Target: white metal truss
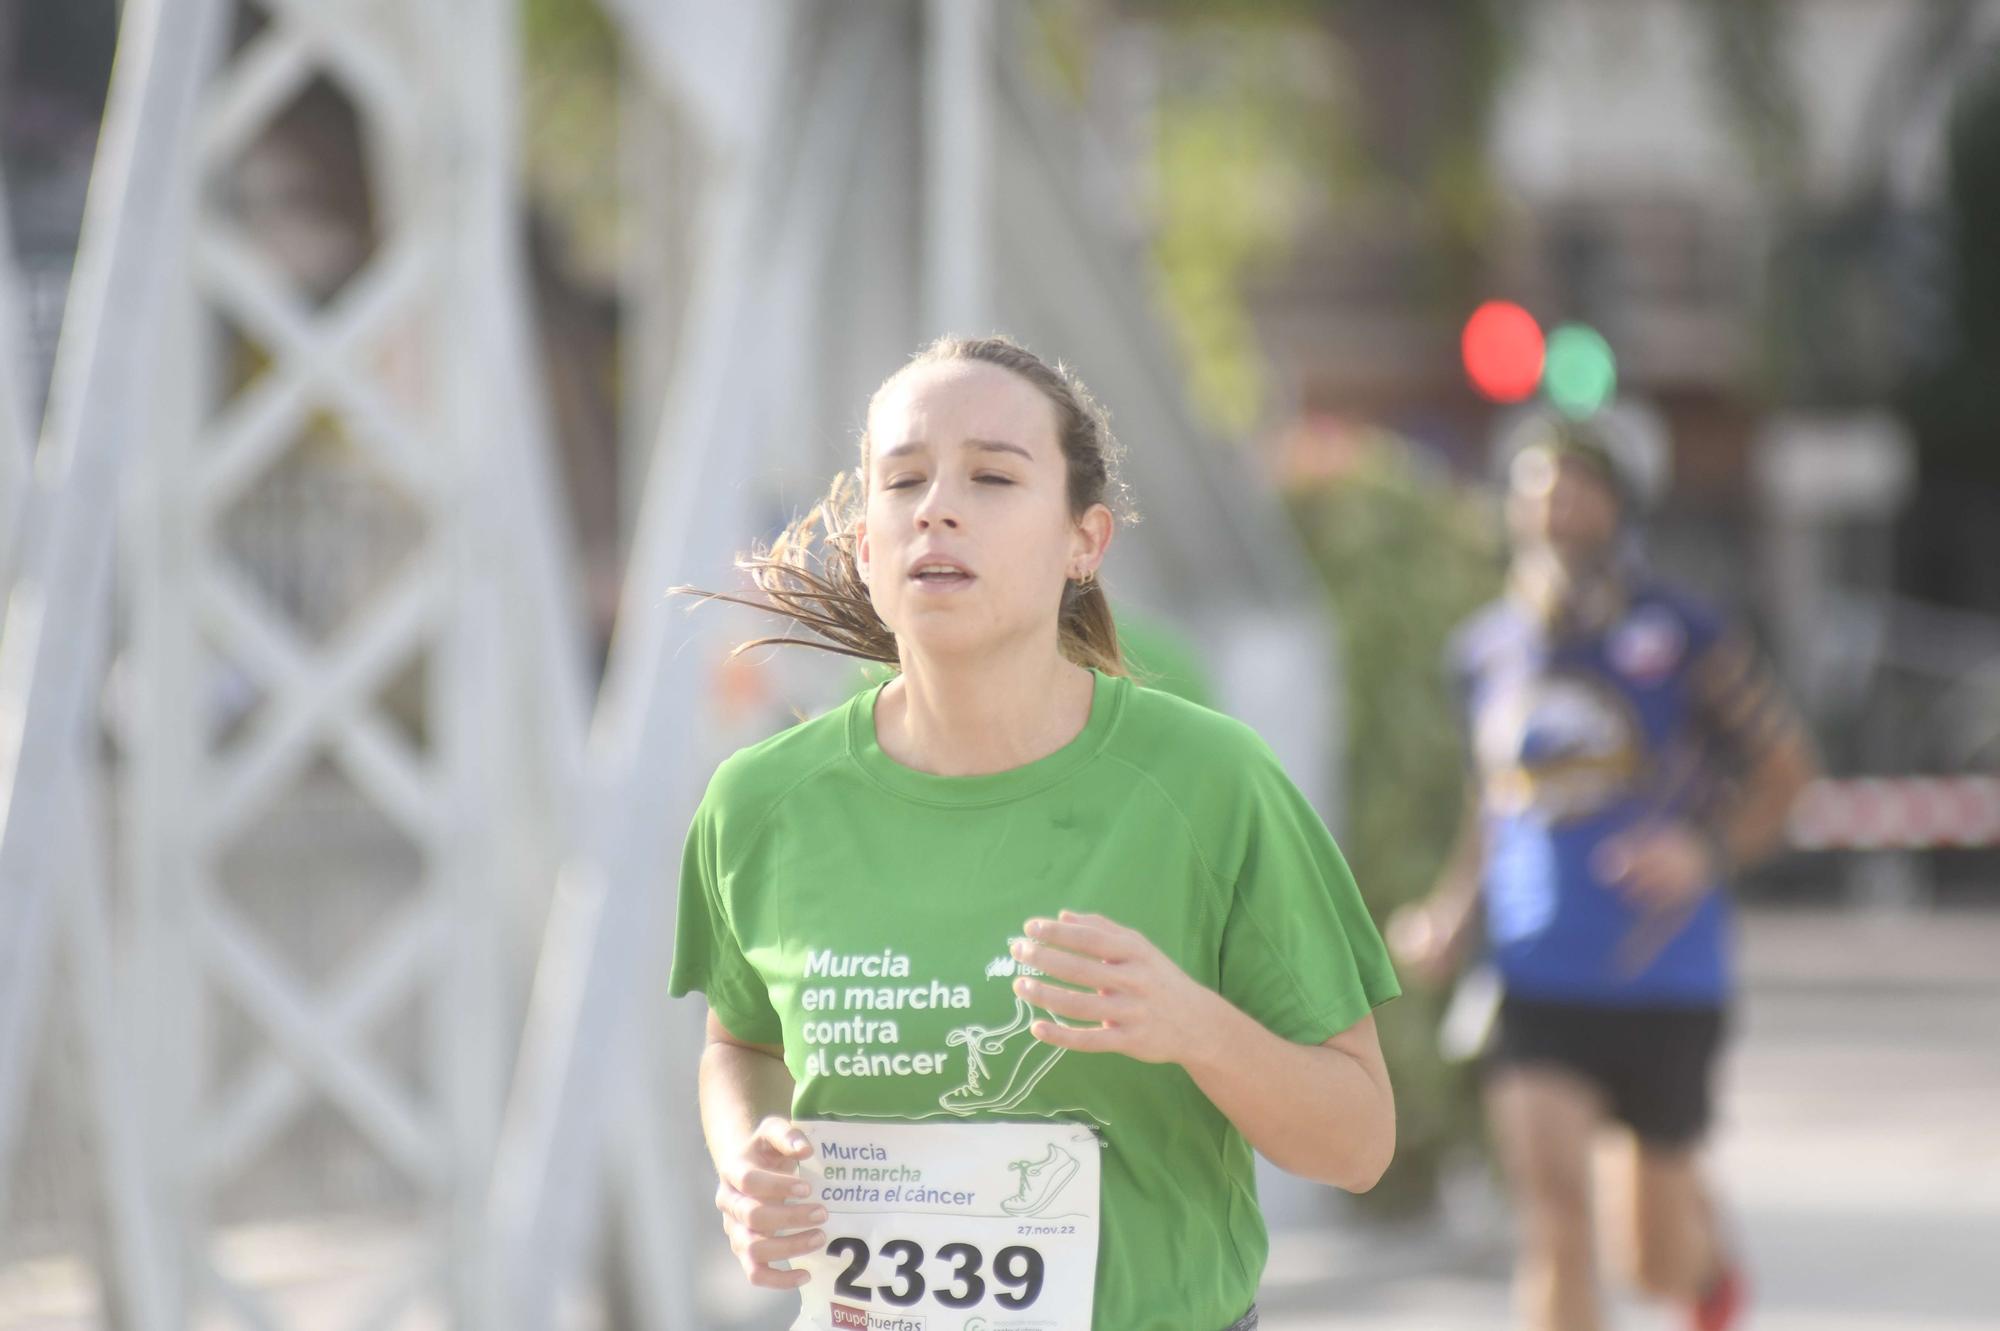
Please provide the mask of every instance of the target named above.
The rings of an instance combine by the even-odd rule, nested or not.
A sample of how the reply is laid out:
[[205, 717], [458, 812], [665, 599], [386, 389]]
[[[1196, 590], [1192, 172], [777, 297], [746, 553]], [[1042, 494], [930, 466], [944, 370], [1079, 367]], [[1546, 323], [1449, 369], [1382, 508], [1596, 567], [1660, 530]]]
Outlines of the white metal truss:
[[23, 523], [30, 486], [36, 432], [20, 372], [24, 344], [16, 260], [7, 217], [5, 180], [0, 178], [0, 607], [4, 605], [23, 538]]
[[[537, 395], [513, 192], [513, 12], [499, 0], [439, 0], [411, 6], [260, 0], [267, 20], [205, 87], [193, 138], [193, 178], [221, 181], [313, 79], [329, 79], [354, 107], [363, 130], [379, 243], [360, 270], [317, 307], [212, 196], [196, 211], [172, 336], [162, 346], [161, 396], [126, 531], [136, 707], [126, 776], [145, 1058], [162, 1213], [178, 1242], [174, 1321], [213, 1305], [254, 1327], [284, 1326], [285, 1312], [218, 1260], [213, 1200], [307, 1109], [332, 1105], [417, 1201], [404, 1265], [383, 1275], [357, 1326], [391, 1325], [420, 1307], [456, 1326], [489, 1327], [481, 1206], [502, 1101], [509, 1002], [503, 929], [561, 826], [582, 739], [585, 654]], [[318, 984], [221, 884], [224, 860], [290, 799], [295, 783], [324, 761], [419, 854], [419, 886]], [[225, 519], [308, 433], [350, 454], [421, 526], [414, 550], [322, 636], [295, 621], [226, 550]], [[224, 995], [264, 1037], [258, 1055], [225, 1080], [217, 1075], [207, 1005]], [[425, 1016], [420, 1085], [399, 1079], [372, 1046], [380, 1023], [415, 1001]], [[234, 737], [213, 734], [211, 659], [227, 662], [264, 700]], [[424, 739], [415, 741], [383, 710], [382, 689], [422, 659]], [[222, 379], [215, 332], [225, 322], [264, 354], [267, 367], [240, 388]], [[540, 818], [543, 850], [522, 843]]]
[[114, 1014], [111, 939], [102, 896], [105, 878], [93, 707], [106, 649], [119, 475], [145, 418], [147, 373], [166, 281], [157, 255], [175, 248], [192, 191], [182, 147], [196, 89], [220, 36], [219, 5], [206, 0], [180, 5], [168, 22], [164, 0], [136, 0], [127, 8], [46, 421], [31, 486], [10, 496], [9, 520], [27, 533], [0, 625], [0, 904], [0, 1191], [13, 1162], [21, 1095], [42, 1024], [48, 975], [58, 949], [67, 955], [90, 1085], [122, 1322], [139, 1328], [167, 1327], [166, 1267], [147, 1190], [139, 1123], [142, 1108]]

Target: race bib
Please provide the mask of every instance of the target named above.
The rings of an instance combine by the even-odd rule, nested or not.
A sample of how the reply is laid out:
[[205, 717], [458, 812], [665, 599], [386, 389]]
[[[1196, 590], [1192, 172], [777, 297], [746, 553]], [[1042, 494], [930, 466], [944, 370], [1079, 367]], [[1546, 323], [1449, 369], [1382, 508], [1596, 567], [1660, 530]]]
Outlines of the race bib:
[[827, 1212], [825, 1249], [790, 1264], [811, 1273], [793, 1331], [1090, 1331], [1099, 1229], [1101, 1143], [1093, 1128], [1080, 1123], [878, 1124], [801, 1121], [796, 1126], [814, 1143], [814, 1156], [801, 1164], [801, 1173]]

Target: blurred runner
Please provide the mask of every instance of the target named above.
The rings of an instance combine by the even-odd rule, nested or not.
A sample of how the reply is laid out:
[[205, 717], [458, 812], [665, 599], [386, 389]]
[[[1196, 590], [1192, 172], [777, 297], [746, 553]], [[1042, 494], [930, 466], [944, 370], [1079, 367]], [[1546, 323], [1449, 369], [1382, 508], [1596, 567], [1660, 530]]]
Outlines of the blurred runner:
[[1471, 743], [1472, 788], [1459, 844], [1431, 897], [1391, 919], [1388, 940], [1409, 974], [1434, 982], [1448, 978], [1483, 943], [1498, 1008], [1482, 1049], [1488, 1121], [1519, 1220], [1517, 1297], [1522, 1325], [1536, 1331], [1590, 1331], [1602, 1325], [1593, 1220], [1593, 1147], [1610, 1127], [1620, 1134], [1614, 1224], [1621, 1270], [1644, 1294], [1685, 1305], [1695, 1331], [1739, 1326], [1747, 1284], [1698, 1157], [1712, 1114], [1714, 1072], [1732, 1001], [1729, 877], [1779, 846], [1788, 809], [1815, 769], [1807, 737], [1739, 636], [1696, 600], [1653, 579], [1638, 557], [1634, 528], [1659, 466], [1649, 467], [1637, 434], [1540, 416], [1517, 432], [1506, 475], [1507, 520], [1514, 551], [1505, 594], [1459, 630], [1450, 653]]
[[870, 403], [858, 493], [846, 485], [748, 566], [774, 606], [837, 650], [896, 667], [892, 676], [822, 716], [737, 753], [715, 773], [686, 841], [671, 993], [705, 990], [711, 1007], [699, 1094], [726, 1234], [752, 1283], [802, 1292], [797, 1328], [983, 1327], [990, 1331], [1250, 1331], [1268, 1240], [1255, 1200], [1252, 1147], [1291, 1172], [1357, 1191], [1374, 1185], [1393, 1153], [1394, 1107], [1371, 1010], [1398, 992], [1387, 954], [1333, 839], [1262, 741], [1242, 723], [1129, 679], [1098, 571], [1115, 530], [1116, 448], [1103, 415], [1074, 376], [1003, 339], [943, 339], [889, 379]]

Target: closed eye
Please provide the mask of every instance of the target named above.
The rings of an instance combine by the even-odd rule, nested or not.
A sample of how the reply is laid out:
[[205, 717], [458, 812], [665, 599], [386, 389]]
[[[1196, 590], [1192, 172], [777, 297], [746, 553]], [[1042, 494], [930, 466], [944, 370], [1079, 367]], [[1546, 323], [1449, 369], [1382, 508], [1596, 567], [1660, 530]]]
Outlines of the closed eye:
[[1016, 483], [1012, 478], [1004, 476], [990, 474], [975, 476], [975, 481], [979, 483], [1001, 485], [1012, 485]]

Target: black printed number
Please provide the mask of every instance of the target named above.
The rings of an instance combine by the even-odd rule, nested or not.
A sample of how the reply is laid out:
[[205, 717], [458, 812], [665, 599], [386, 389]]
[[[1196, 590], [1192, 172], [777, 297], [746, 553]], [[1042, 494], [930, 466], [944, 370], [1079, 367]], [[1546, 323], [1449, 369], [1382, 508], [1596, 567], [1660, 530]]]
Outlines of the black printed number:
[[831, 1241], [826, 1250], [829, 1256], [848, 1255], [849, 1265], [835, 1280], [835, 1291], [841, 1294], [865, 1302], [873, 1300], [872, 1288], [858, 1284], [858, 1278], [866, 1269], [870, 1257], [868, 1245], [858, 1238], [842, 1237]]
[[955, 1292], [940, 1290], [936, 1293], [937, 1301], [948, 1308], [959, 1309], [971, 1307], [984, 1299], [985, 1283], [979, 1274], [982, 1258], [980, 1250], [969, 1243], [950, 1243], [941, 1248], [937, 1254], [940, 1258], [954, 1262], [953, 1277], [962, 1290]]
[[901, 1259], [895, 1273], [902, 1281], [902, 1287], [896, 1290], [883, 1288], [879, 1291], [884, 1301], [894, 1306], [907, 1307], [919, 1301], [925, 1293], [926, 1285], [919, 1269], [924, 1259], [924, 1250], [917, 1243], [906, 1240], [892, 1240], [881, 1247], [881, 1256], [893, 1259], [900, 1253]]
[[1029, 1247], [1015, 1246], [1003, 1249], [994, 1260], [994, 1275], [997, 1282], [1016, 1292], [999, 1294], [996, 1301], [1007, 1308], [1022, 1309], [1033, 1303], [1041, 1292], [1044, 1276], [1044, 1262], [1039, 1252]]
[[[993, 1259], [992, 1279], [1006, 1291], [995, 1296], [998, 1303], [1010, 1309], [1023, 1309], [1035, 1303], [1042, 1290], [1045, 1276], [1045, 1260], [1037, 1250], [1022, 1245], [1003, 1248]], [[965, 1309], [980, 1303], [988, 1286], [980, 1273], [985, 1256], [977, 1246], [967, 1243], [949, 1243], [938, 1249], [937, 1258], [953, 1264], [954, 1287], [931, 1291], [937, 1302], [950, 1309]], [[925, 1257], [923, 1248], [913, 1241], [897, 1239], [882, 1244], [881, 1256], [898, 1262], [894, 1273], [902, 1283], [896, 1288], [883, 1287], [879, 1291], [884, 1302], [897, 1306], [910, 1306], [921, 1300], [928, 1289], [920, 1269]], [[845, 1235], [828, 1243], [827, 1255], [847, 1258], [847, 1267], [835, 1278], [834, 1289], [839, 1295], [870, 1303], [879, 1290], [858, 1282], [870, 1263], [870, 1247], [861, 1239]]]

